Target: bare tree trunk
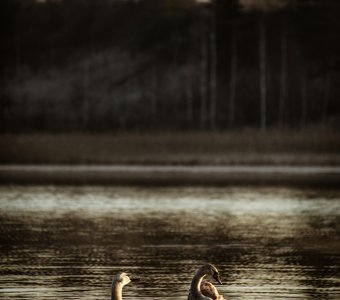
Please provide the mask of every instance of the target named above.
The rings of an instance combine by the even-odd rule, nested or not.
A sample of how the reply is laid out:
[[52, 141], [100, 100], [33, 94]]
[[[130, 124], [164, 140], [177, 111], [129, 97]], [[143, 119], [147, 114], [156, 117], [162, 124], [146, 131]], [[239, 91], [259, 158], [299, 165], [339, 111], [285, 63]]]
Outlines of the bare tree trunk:
[[186, 117], [188, 122], [191, 123], [192, 123], [193, 119], [193, 95], [191, 85], [189, 80], [188, 78], [185, 90], [185, 94], [186, 100], [187, 106], [186, 104], [187, 110]]
[[237, 33], [236, 28], [232, 28], [231, 39], [231, 66], [230, 81], [230, 85], [229, 106], [229, 113], [228, 117], [229, 127], [233, 127], [234, 126], [235, 118], [235, 110], [236, 96], [237, 74]]
[[267, 87], [266, 64], [266, 26], [265, 17], [261, 16], [259, 20], [259, 35], [260, 39], [259, 43], [260, 63], [260, 102], [261, 126], [261, 130], [265, 131], [267, 128], [266, 101], [267, 103]]
[[216, 113], [217, 91], [217, 53], [216, 36], [216, 32], [217, 28], [216, 23], [217, 5], [215, 0], [212, 4], [211, 20], [210, 37], [210, 64], [211, 62], [210, 69], [210, 73], [211, 71], [210, 78], [210, 129], [215, 131], [216, 127]]
[[283, 16], [282, 21], [281, 43], [281, 65], [280, 86], [279, 108], [279, 125], [282, 126], [284, 125], [284, 116], [286, 103], [287, 93], [287, 64], [288, 50], [287, 45], [288, 47], [287, 38], [287, 20], [286, 16]]
[[121, 104], [119, 113], [119, 117], [121, 129], [126, 130], [127, 128], [128, 109], [127, 100], [127, 95], [126, 86], [124, 86], [124, 88], [122, 92], [122, 96], [120, 98]]
[[332, 79], [331, 72], [329, 69], [327, 72], [325, 85], [324, 96], [323, 104], [322, 117], [322, 121], [325, 122], [326, 122], [328, 114], [328, 110], [330, 98], [331, 92], [331, 83]]
[[152, 114], [155, 121], [157, 119], [158, 109], [158, 96], [159, 91], [158, 72], [157, 67], [154, 67], [153, 70], [152, 78], [152, 82], [151, 84], [152, 86], [150, 98], [151, 98], [151, 106]]
[[89, 117], [89, 100], [90, 102], [89, 95], [89, 89], [90, 75], [90, 71], [89, 58], [86, 58], [84, 63], [83, 66], [83, 100], [82, 113], [82, 117], [83, 129], [86, 129], [88, 125]]
[[21, 105], [17, 108], [15, 108], [19, 114], [20, 115], [21, 115], [22, 122], [21, 126], [26, 127], [28, 118], [27, 101], [24, 96], [23, 76], [22, 57], [22, 45], [21, 36], [20, 31], [17, 35], [15, 48], [16, 58], [16, 75], [18, 84], [17, 88], [18, 92], [18, 99]]
[[306, 124], [307, 112], [308, 107], [307, 106], [307, 84], [306, 71], [304, 66], [301, 72], [301, 115], [300, 124], [301, 128], [304, 128]]
[[22, 64], [21, 57], [22, 53], [21, 38], [20, 34], [18, 34], [16, 41], [16, 47], [15, 51], [16, 53], [16, 74], [17, 78], [21, 78], [22, 74]]
[[200, 67], [201, 68], [200, 75], [201, 82], [200, 89], [200, 95], [201, 93], [200, 102], [201, 100], [200, 107], [200, 117], [201, 129], [205, 129], [206, 118], [207, 100], [207, 93], [208, 89], [207, 85], [208, 81], [207, 79], [208, 61], [207, 45], [206, 32], [206, 21], [204, 16], [202, 21], [201, 44], [201, 56], [200, 58], [201, 62]]

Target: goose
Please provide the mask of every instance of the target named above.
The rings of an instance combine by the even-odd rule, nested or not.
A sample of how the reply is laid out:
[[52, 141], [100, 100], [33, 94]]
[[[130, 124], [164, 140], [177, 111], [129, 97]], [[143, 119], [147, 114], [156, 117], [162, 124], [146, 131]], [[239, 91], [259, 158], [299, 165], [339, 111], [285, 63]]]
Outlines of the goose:
[[192, 280], [188, 296], [188, 300], [224, 300], [225, 298], [219, 294], [215, 286], [211, 283], [203, 280], [205, 276], [210, 275], [220, 284], [222, 284], [220, 276], [218, 271], [214, 265], [210, 264], [206, 264], [199, 268], [196, 272]]
[[132, 277], [126, 273], [124, 272], [119, 272], [113, 277], [112, 281], [111, 292], [111, 300], [122, 300], [122, 291], [123, 287], [129, 283], [134, 281], [138, 281], [138, 279]]

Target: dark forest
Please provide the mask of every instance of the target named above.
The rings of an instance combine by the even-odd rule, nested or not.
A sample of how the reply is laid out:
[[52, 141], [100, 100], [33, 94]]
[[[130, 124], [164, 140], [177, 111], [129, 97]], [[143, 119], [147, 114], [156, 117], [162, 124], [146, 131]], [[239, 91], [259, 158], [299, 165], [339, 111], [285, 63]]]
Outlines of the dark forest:
[[225, 130], [237, 128], [306, 128], [312, 126], [340, 127], [340, 4], [339, 0], [251, 1], [220, 0], [213, 2], [198, 2], [191, 0], [150, 0], [130, 1], [96, 0], [0, 0], [1, 39], [0, 96], [0, 130], [5, 133], [86, 131], [91, 132], [125, 130]]

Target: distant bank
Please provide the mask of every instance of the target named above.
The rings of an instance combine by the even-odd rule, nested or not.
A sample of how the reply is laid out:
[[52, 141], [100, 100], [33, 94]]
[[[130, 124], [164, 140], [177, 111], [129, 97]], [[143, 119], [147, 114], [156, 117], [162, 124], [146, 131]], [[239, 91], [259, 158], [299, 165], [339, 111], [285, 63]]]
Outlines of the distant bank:
[[22, 134], [18, 135], [4, 134], [0, 135], [0, 183], [17, 184], [147, 184], [154, 185], [161, 184], [186, 185], [197, 184], [208, 185], [249, 184], [278, 185], [286, 184], [293, 185], [336, 186], [340, 185], [340, 133], [333, 130], [312, 128], [308, 130], [276, 130], [262, 131], [249, 129], [221, 132], [152, 132], [145, 133], [137, 132], [104, 133]]
[[99, 184], [122, 185], [128, 184], [139, 185], [139, 184], [148, 185], [236, 185], [305, 186], [340, 188], [340, 167], [324, 166], [219, 166], [210, 165], [200, 166], [177, 166], [107, 165], [103, 166], [99, 165], [90, 165], [92, 166], [80, 165], [75, 166], [69, 165], [0, 165], [0, 184], [58, 184], [62, 185], [93, 184]]
[[138, 132], [114, 133], [72, 133], [46, 134], [0, 134], [0, 165], [22, 164], [45, 165], [165, 165], [221, 165], [225, 166], [229, 165], [270, 165], [287, 166], [304, 165], [331, 166], [340, 165], [340, 132], [327, 129], [312, 129], [306, 130], [273, 130], [263, 131], [251, 129], [234, 131], [218, 132], [154, 132], [142, 133]]

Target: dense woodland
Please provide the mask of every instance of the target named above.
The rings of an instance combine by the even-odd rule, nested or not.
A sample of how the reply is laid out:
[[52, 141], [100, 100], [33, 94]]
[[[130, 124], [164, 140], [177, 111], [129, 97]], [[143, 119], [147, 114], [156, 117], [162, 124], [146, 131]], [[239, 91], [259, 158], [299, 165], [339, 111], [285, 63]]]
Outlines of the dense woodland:
[[1, 51], [0, 70], [0, 131], [5, 132], [42, 132], [140, 130], [161, 129], [220, 130], [249, 127], [265, 130], [272, 127], [299, 128], [314, 125], [340, 126], [340, 0], [216, 0], [212, 2], [188, 0], [39, 0], [0, 0], [0, 47]]

